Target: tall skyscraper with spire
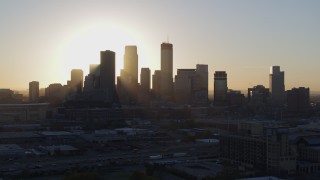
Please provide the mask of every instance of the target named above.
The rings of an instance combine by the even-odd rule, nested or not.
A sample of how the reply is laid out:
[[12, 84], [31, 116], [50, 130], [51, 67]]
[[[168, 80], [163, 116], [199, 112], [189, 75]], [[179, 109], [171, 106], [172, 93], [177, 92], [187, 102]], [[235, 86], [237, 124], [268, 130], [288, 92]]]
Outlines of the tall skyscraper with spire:
[[172, 98], [173, 90], [173, 45], [169, 43], [162, 43], [161, 46], [161, 72], [160, 91], [161, 99], [168, 100]]

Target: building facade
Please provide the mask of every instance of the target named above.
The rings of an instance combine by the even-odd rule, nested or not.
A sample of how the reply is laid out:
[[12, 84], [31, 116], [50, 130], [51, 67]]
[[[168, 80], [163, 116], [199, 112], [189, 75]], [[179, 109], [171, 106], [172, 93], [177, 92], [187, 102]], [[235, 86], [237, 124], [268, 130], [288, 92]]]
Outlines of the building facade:
[[35, 81], [33, 81], [29, 83], [29, 102], [35, 103], [39, 101], [39, 82]]
[[169, 43], [162, 43], [161, 46], [161, 81], [160, 90], [161, 98], [164, 100], [169, 100], [172, 98], [173, 90], [173, 45]]
[[287, 109], [289, 112], [296, 113], [307, 113], [310, 109], [310, 92], [309, 88], [301, 87], [297, 88], [292, 88], [292, 89], [287, 91]]
[[227, 92], [228, 88], [227, 83], [227, 73], [224, 71], [216, 71], [214, 75], [214, 103], [217, 104], [224, 104], [226, 101]]
[[280, 71], [280, 66], [272, 66], [270, 69], [269, 82], [269, 86], [271, 101], [270, 101], [273, 106], [281, 106], [284, 104], [285, 100], [285, 92], [284, 75], [284, 71]]
[[83, 88], [83, 70], [79, 69], [72, 69], [71, 74], [71, 79], [70, 84], [71, 82], [71, 88], [70, 86], [72, 93], [80, 94], [82, 92]]
[[104, 51], [101, 51], [100, 54], [100, 89], [104, 91], [105, 91], [105, 98], [104, 98], [106, 102], [113, 102], [117, 99], [115, 89], [115, 52], [108, 50]]
[[118, 92], [120, 96], [119, 96], [121, 104], [134, 104], [137, 102], [138, 92], [138, 61], [137, 46], [125, 46], [124, 63], [124, 69], [121, 70], [120, 77], [117, 77], [117, 92]]
[[159, 70], [155, 70], [155, 71], [152, 77], [152, 91], [155, 97], [158, 98], [160, 95], [160, 89], [161, 83], [160, 85], [161, 79], [161, 71]]

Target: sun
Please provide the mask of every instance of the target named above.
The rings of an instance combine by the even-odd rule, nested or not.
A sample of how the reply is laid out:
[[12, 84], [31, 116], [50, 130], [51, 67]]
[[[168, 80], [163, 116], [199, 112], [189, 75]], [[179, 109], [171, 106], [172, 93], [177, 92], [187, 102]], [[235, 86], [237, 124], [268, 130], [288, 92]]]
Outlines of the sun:
[[86, 76], [89, 72], [89, 64], [100, 64], [100, 51], [109, 50], [116, 52], [116, 74], [119, 75], [120, 73], [120, 69], [123, 68], [123, 59], [124, 49], [125, 45], [136, 44], [136, 42], [132, 35], [125, 27], [120, 27], [114, 23], [109, 25], [99, 24], [93, 24], [86, 26], [74, 33], [73, 37], [69, 40], [64, 49], [63, 63], [66, 70], [70, 72], [72, 68], [73, 69], [82, 69]]

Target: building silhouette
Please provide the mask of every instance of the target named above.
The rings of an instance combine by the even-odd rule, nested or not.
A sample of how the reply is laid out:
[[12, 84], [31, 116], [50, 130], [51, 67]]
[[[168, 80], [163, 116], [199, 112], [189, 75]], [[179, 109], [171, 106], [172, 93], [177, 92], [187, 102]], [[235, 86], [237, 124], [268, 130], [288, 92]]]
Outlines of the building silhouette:
[[148, 68], [141, 68], [140, 81], [140, 91], [147, 92], [151, 91], [150, 90], [150, 78], [151, 74], [150, 73], [150, 69]]
[[228, 105], [234, 107], [242, 107], [245, 103], [245, 98], [244, 94], [242, 94], [240, 90], [236, 90], [228, 89], [226, 99]]
[[193, 99], [194, 104], [197, 104], [202, 106], [207, 105], [208, 101], [208, 65], [204, 64], [197, 64], [196, 67], [197, 85], [198, 85], [195, 89], [195, 91], [193, 95], [194, 96]]
[[270, 69], [269, 81], [269, 85], [271, 101], [270, 101], [273, 106], [281, 106], [284, 104], [285, 98], [285, 94], [284, 75], [284, 71], [280, 71], [280, 66], [272, 66]]
[[94, 76], [92, 77], [93, 79], [93, 84], [94, 88], [100, 88], [100, 64], [90, 64], [89, 75]]
[[115, 52], [108, 50], [104, 51], [101, 51], [100, 54], [100, 89], [103, 90], [105, 95], [104, 100], [107, 102], [113, 102], [117, 99], [115, 89]]
[[82, 92], [83, 86], [83, 70], [79, 69], [72, 69], [71, 72], [71, 79], [70, 83], [71, 87], [70, 86], [72, 93], [80, 94]]
[[12, 104], [18, 103], [22, 103], [23, 97], [23, 95], [21, 94], [16, 93], [13, 91], [9, 89], [0, 89], [0, 103], [3, 104], [1, 103], [7, 104], [14, 103]]
[[173, 88], [173, 45], [169, 43], [162, 43], [161, 46], [161, 81], [160, 90], [161, 98], [164, 100], [169, 100], [172, 98]]
[[175, 102], [179, 104], [191, 104], [192, 102], [192, 94], [195, 87], [196, 80], [195, 78], [196, 74], [196, 70], [194, 69], [178, 69], [177, 71], [177, 75], [175, 76], [174, 91]]
[[137, 84], [138, 82], [138, 61], [137, 46], [125, 46], [124, 63], [124, 70], [125, 70], [127, 74], [130, 78], [132, 82], [132, 84]]
[[125, 46], [124, 63], [124, 69], [122, 69], [120, 73], [120, 77], [117, 77], [117, 92], [118, 92], [120, 96], [119, 96], [121, 104], [135, 104], [137, 100], [138, 92], [138, 61], [137, 46]]
[[140, 80], [139, 97], [140, 104], [148, 104], [148, 103], [150, 100], [150, 75], [151, 77], [150, 69], [148, 68], [141, 68]]
[[297, 88], [292, 88], [292, 89], [287, 91], [287, 110], [292, 113], [307, 113], [310, 109], [310, 92], [309, 88], [301, 87]]
[[178, 69], [177, 71], [177, 75], [175, 76], [174, 91], [174, 98], [176, 103], [181, 104], [189, 104], [201, 106], [206, 105], [208, 100], [208, 65], [201, 65], [197, 64], [196, 69]]
[[269, 99], [269, 97], [270, 93], [268, 88], [266, 88], [262, 85], [258, 85], [251, 88], [248, 88], [248, 92], [247, 96], [248, 104], [251, 108], [256, 109], [262, 109], [266, 107]]
[[220, 105], [220, 104], [224, 104], [226, 101], [227, 92], [228, 88], [227, 83], [227, 73], [224, 71], [216, 71], [214, 75], [214, 103]]
[[155, 71], [152, 77], [152, 89], [153, 95], [156, 97], [154, 98], [159, 98], [160, 96], [161, 77], [161, 71], [159, 70], [155, 70]]
[[33, 81], [29, 83], [29, 102], [36, 103], [39, 101], [39, 82], [35, 81]]

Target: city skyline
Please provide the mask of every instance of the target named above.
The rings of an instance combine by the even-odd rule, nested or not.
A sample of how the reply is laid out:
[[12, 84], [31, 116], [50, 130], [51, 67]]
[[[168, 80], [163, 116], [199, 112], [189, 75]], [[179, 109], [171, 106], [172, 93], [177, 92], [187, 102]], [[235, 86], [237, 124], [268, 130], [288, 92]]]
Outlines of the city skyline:
[[[320, 91], [320, 85], [315, 77], [319, 65], [318, 57], [320, 24], [317, 20], [319, 13], [316, 8], [319, 2], [309, 1], [304, 3], [296, 1], [271, 1], [265, 2], [243, 1], [216, 1], [199, 3], [188, 1], [180, 8], [181, 1], [148, 2], [143, 0], [133, 4], [128, 1], [113, 2], [111, 7], [109, 2], [95, 1], [95, 3], [85, 2], [75, 3], [75, 1], [64, 2], [60, 1], [52, 2], [30, 1], [26, 2], [2, 1], [0, 22], [5, 25], [0, 31], [0, 35], [3, 40], [0, 46], [3, 52], [0, 56], [1, 88], [26, 89], [30, 81], [39, 81], [41, 89], [52, 83], [66, 84], [69, 78], [71, 69], [81, 69], [88, 75], [89, 65], [99, 63], [99, 52], [108, 49], [116, 53], [116, 75], [120, 76], [120, 69], [123, 69], [123, 58], [125, 45], [136, 45], [139, 56], [139, 77], [141, 67], [149, 67], [152, 73], [160, 69], [160, 43], [167, 41], [173, 44], [173, 76], [177, 74], [177, 69], [193, 67], [197, 64], [209, 64], [209, 92], [213, 91], [213, 75], [215, 71], [226, 71], [228, 75], [228, 88], [244, 90], [259, 84], [268, 87], [268, 74], [270, 66], [279, 65], [286, 72], [285, 83], [286, 89], [303, 86], [310, 87], [311, 91]], [[110, 7], [110, 11], [106, 12], [102, 7]], [[55, 8], [59, 8], [59, 13], [66, 16], [57, 14]], [[147, 12], [140, 12], [143, 8]], [[149, 17], [144, 16], [149, 13]]]

